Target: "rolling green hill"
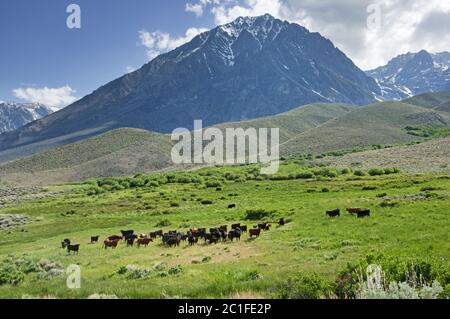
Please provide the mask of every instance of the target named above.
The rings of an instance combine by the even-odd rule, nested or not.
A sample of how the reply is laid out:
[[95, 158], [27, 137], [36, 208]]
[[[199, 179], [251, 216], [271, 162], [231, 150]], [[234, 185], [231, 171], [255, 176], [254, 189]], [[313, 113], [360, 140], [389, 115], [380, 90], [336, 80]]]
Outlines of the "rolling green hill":
[[[421, 136], [420, 131], [412, 132], [406, 128], [440, 128], [448, 126], [450, 122], [450, 114], [402, 102], [384, 102], [361, 107], [338, 104], [313, 104], [274, 116], [247, 121], [226, 123], [216, 126], [222, 129], [231, 127], [280, 128], [280, 149], [282, 157], [294, 154], [318, 154], [325, 152], [358, 148], [374, 145], [404, 144], [416, 141], [424, 141], [427, 136]], [[61, 147], [54, 148], [35, 155], [0, 165], [0, 179], [11, 183], [33, 185], [41, 185], [84, 180], [93, 177], [121, 176], [173, 168], [170, 155], [172, 143], [169, 136], [144, 130], [124, 128], [111, 131], [95, 137]]]
[[416, 96], [405, 100], [404, 102], [410, 104], [416, 105], [424, 107], [431, 108], [438, 111], [450, 112], [450, 91], [443, 91], [445, 92], [432, 93], [428, 93]]
[[311, 153], [319, 154], [323, 152], [375, 145], [400, 144], [423, 140], [423, 138], [409, 134], [405, 128], [409, 126], [417, 126], [438, 127], [447, 126], [450, 122], [450, 115], [444, 112], [439, 112], [425, 108], [400, 102], [382, 102], [362, 107], [340, 117], [332, 119], [319, 126], [297, 135], [296, 137], [285, 142], [281, 146], [281, 153], [287, 155], [298, 153], [306, 154]]
[[119, 129], [82, 141], [45, 151], [39, 154], [7, 163], [0, 166], [0, 176], [4, 180], [21, 184], [36, 184], [57, 183], [82, 180], [92, 177], [126, 175], [144, 171], [151, 171], [163, 169], [170, 165], [170, 152], [172, 144], [168, 136], [139, 129]]
[[[170, 168], [172, 165], [170, 155], [172, 143], [168, 135], [135, 129], [126, 128], [114, 130], [92, 138], [64, 146], [51, 149], [35, 155], [6, 163], [0, 166], [0, 179], [19, 184], [41, 184], [77, 181], [93, 177], [119, 176]], [[336, 104], [312, 104], [278, 115], [245, 122], [224, 123], [220, 128], [231, 127], [280, 127], [281, 141], [287, 140], [300, 133], [317, 126], [331, 119], [347, 113], [353, 110], [355, 106]]]
[[402, 172], [414, 173], [437, 172], [443, 172], [450, 173], [450, 137], [434, 139], [418, 144], [409, 145], [347, 154], [343, 156], [327, 157], [321, 160], [321, 162], [331, 166], [340, 168], [351, 167], [355, 169], [367, 169], [375, 167], [387, 168], [392, 167], [396, 167], [400, 168]]
[[280, 128], [280, 142], [282, 143], [295, 137], [300, 134], [316, 127], [332, 119], [337, 118], [357, 109], [358, 107], [353, 105], [317, 103], [301, 107], [295, 109], [278, 115], [246, 121], [225, 123], [215, 126], [222, 129], [241, 127], [245, 129], [250, 127], [259, 128]]

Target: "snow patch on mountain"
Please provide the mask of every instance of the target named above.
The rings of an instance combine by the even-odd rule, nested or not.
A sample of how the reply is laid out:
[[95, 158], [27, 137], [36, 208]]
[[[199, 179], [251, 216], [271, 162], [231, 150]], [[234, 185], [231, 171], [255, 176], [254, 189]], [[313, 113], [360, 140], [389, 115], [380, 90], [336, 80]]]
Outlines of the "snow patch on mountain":
[[450, 52], [432, 53], [423, 50], [419, 52], [403, 54], [396, 57], [389, 61], [387, 65], [365, 72], [376, 80], [382, 92], [381, 98], [386, 99], [395, 99], [399, 100], [416, 95], [429, 92], [436, 92], [450, 89]]
[[9, 103], [1, 101], [0, 104], [0, 134], [6, 132], [14, 130], [23, 126], [33, 121], [37, 120], [50, 114], [54, 112], [52, 108], [39, 104], [31, 104]]

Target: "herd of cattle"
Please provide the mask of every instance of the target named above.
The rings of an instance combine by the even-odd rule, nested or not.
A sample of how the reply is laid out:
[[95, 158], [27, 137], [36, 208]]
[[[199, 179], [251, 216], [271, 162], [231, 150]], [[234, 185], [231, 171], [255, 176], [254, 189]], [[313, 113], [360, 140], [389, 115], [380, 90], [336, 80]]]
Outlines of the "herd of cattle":
[[[185, 233], [174, 230], [166, 233], [162, 230], [155, 231], [150, 233], [137, 235], [133, 230], [121, 230], [121, 235], [112, 235], [107, 237], [104, 241], [102, 247], [106, 249], [111, 248], [116, 248], [122, 240], [128, 248], [136, 245], [137, 247], [146, 246], [158, 238], [162, 238], [162, 244], [171, 247], [179, 246], [181, 242], [185, 242], [190, 246], [196, 245], [201, 239], [206, 244], [215, 244], [220, 241], [224, 242], [228, 240], [232, 241], [236, 240], [239, 241], [243, 233], [248, 233], [249, 238], [255, 238], [259, 237], [262, 231], [268, 231], [271, 227], [271, 223], [261, 223], [250, 228], [245, 225], [238, 223], [231, 225], [230, 229], [225, 225], [207, 230], [206, 228], [191, 229]], [[69, 254], [72, 252], [78, 254], [80, 245], [71, 243], [70, 239], [64, 239], [61, 243], [62, 248], [67, 250]], [[99, 242], [99, 236], [91, 236], [90, 244]], [[286, 223], [282, 217], [277, 223], [282, 226]]]
[[[371, 212], [369, 209], [355, 208], [347, 208], [346, 211], [350, 214], [355, 215], [359, 218], [369, 217]], [[329, 217], [336, 217], [340, 216], [340, 209], [334, 209], [336, 210], [326, 211], [326, 215]]]
[[[215, 244], [220, 241], [235, 240], [239, 241], [243, 233], [248, 233], [250, 238], [258, 238], [262, 231], [270, 231], [271, 223], [261, 223], [248, 230], [247, 225], [242, 225], [238, 223], [231, 225], [231, 229], [228, 230], [228, 226], [224, 225], [214, 228], [210, 228], [209, 231], [205, 228], [191, 229], [185, 233], [174, 230], [166, 233], [161, 230], [139, 235], [135, 234], [134, 230], [121, 230], [121, 235], [113, 235], [109, 236], [104, 240], [103, 245], [104, 249], [111, 248], [116, 248], [120, 241], [124, 241], [127, 247], [133, 247], [136, 243], [137, 247], [147, 246], [157, 238], [162, 238], [162, 244], [171, 247], [179, 246], [181, 242], [185, 242], [190, 246], [197, 244], [201, 238], [205, 244]], [[371, 213], [369, 209], [355, 208], [347, 208], [346, 211], [350, 214], [355, 215], [359, 218], [369, 217]], [[68, 253], [72, 252], [78, 254], [79, 250], [80, 244], [72, 244], [69, 239], [64, 239], [61, 244], [63, 248], [67, 249]], [[336, 210], [326, 211], [326, 215], [332, 218], [340, 216], [340, 209], [334, 209]], [[91, 244], [98, 242], [100, 236], [91, 236]], [[286, 223], [282, 217], [277, 223], [282, 226]]]

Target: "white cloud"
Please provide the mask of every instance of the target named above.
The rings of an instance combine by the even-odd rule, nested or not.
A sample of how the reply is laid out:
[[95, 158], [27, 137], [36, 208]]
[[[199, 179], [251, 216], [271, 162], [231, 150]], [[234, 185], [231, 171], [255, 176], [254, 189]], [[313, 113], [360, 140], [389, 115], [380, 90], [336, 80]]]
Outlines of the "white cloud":
[[197, 17], [201, 17], [203, 14], [204, 13], [202, 4], [197, 4], [187, 3], [185, 7], [185, 11], [188, 12], [194, 13]]
[[76, 101], [78, 99], [73, 95], [76, 91], [71, 88], [71, 87], [67, 85], [59, 88], [50, 88], [46, 87], [42, 88], [19, 88], [12, 91], [16, 97], [32, 103], [38, 103], [43, 104], [47, 106], [60, 109]]
[[141, 44], [147, 48], [147, 55], [150, 60], [162, 53], [170, 51], [190, 41], [196, 36], [201, 33], [207, 31], [207, 29], [201, 28], [189, 28], [185, 33], [185, 35], [180, 37], [172, 37], [169, 33], [158, 31], [153, 32], [149, 32], [144, 30], [139, 31], [139, 37]]
[[[431, 52], [450, 51], [450, 25], [447, 21], [450, 16], [450, 0], [417, 0], [413, 1], [395, 0], [289, 0], [201, 0], [193, 4], [201, 6], [203, 12], [209, 12], [213, 17], [216, 24], [225, 24], [241, 16], [255, 16], [267, 13], [279, 18], [298, 23], [315, 32], [319, 32], [330, 40], [345, 53], [360, 67], [364, 69], [369, 69], [385, 64], [393, 57], [399, 54], [418, 51], [425, 49]], [[370, 4], [379, 4], [381, 9], [381, 24], [379, 29], [372, 30], [367, 27], [367, 19], [369, 15], [367, 9]]]

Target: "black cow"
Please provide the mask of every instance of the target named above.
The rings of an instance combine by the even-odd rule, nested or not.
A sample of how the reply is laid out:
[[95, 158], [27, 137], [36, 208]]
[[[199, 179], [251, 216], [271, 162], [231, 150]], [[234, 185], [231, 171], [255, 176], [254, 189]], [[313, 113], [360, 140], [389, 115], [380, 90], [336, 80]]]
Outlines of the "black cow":
[[249, 232], [250, 238], [254, 237], [252, 236], [259, 237], [261, 230], [262, 229], [256, 228], [252, 229], [250, 229]]
[[124, 236], [124, 240], [127, 241], [131, 239], [135, 240], [139, 237], [135, 234], [129, 234]]
[[370, 210], [361, 210], [357, 212], [357, 217], [360, 218], [369, 217], [370, 215]]
[[122, 237], [125, 239], [127, 237], [134, 234], [134, 230], [121, 230]]
[[195, 245], [198, 241], [198, 237], [190, 236], [188, 238], [188, 242], [190, 246], [191, 246]]
[[230, 204], [229, 206], [228, 204], [228, 209], [236, 208], [236, 204]]
[[131, 237], [129, 238], [127, 238], [126, 241], [127, 247], [132, 247], [134, 244], [135, 238]]
[[236, 238], [237, 241], [239, 241], [241, 236], [241, 233], [240, 229], [233, 229], [235, 230], [231, 230], [228, 235], [228, 238], [232, 241]]
[[238, 224], [232, 224], [231, 227], [233, 229], [240, 228], [241, 227], [240, 223], [236, 223]]
[[266, 231], [270, 230], [270, 226], [271, 228], [270, 224], [266, 223], [261, 223], [260, 225], [259, 223], [257, 228], [261, 229], [262, 230]]
[[96, 243], [98, 242], [99, 238], [99, 236], [91, 236], [91, 242], [90, 240], [91, 244]]
[[338, 209], [330, 211], [326, 211], [326, 215], [329, 217], [335, 217], [340, 216], [340, 210]]
[[284, 226], [285, 225], [285, 221], [284, 218], [281, 218], [278, 223], [280, 226]]
[[61, 243], [61, 245], [62, 249], [68, 248], [66, 247], [71, 243], [70, 239], [66, 239], [68, 238], [64, 239]]
[[169, 247], [174, 247], [179, 246], [180, 242], [179, 238], [175, 236], [171, 236], [173, 237], [168, 238], [166, 242]]
[[80, 244], [68, 244], [67, 246], [67, 250], [70, 255], [71, 250], [72, 251], [77, 254], [78, 254], [79, 250]]

